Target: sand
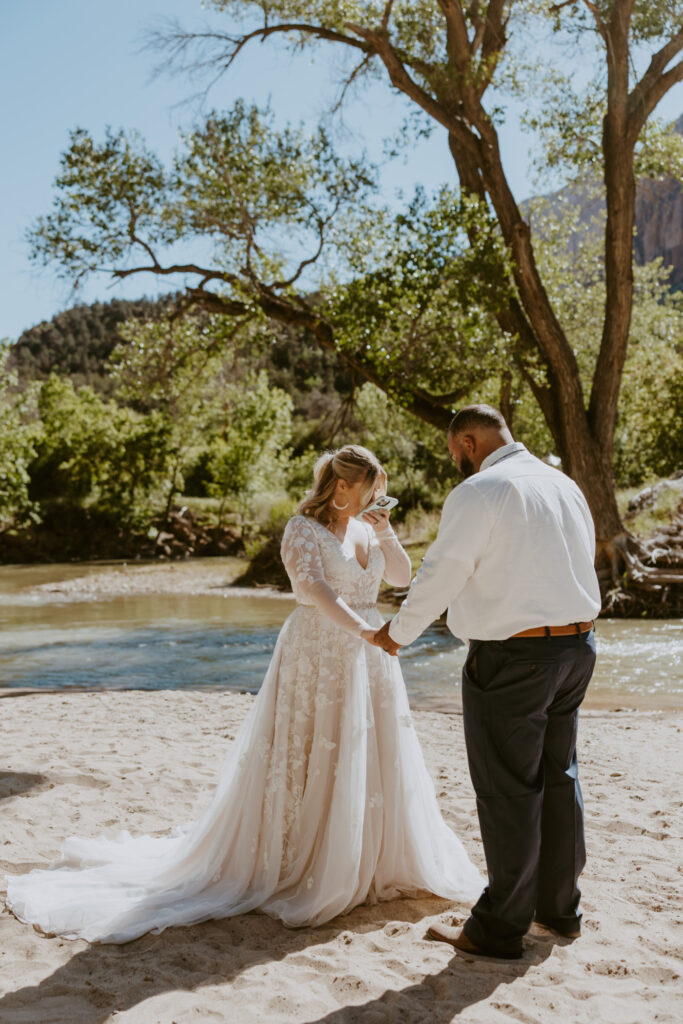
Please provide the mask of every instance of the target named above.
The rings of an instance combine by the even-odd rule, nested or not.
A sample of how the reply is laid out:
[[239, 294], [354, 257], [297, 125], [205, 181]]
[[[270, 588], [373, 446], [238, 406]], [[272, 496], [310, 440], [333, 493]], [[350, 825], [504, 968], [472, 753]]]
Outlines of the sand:
[[[125, 946], [96, 946], [41, 936], [3, 911], [0, 915], [0, 1023], [50, 1024], [232, 1022], [236, 1024], [292, 1022], [443, 1024], [450, 1021], [648, 1024], [683, 1019], [680, 953], [683, 937], [676, 897], [680, 884], [681, 786], [673, 771], [680, 762], [682, 713], [594, 711], [583, 716], [580, 740], [589, 858], [584, 878], [584, 935], [571, 944], [534, 925], [521, 962], [476, 961], [423, 938], [427, 925], [437, 919], [463, 918], [468, 908], [430, 897], [363, 907], [321, 928], [290, 930], [259, 914], [149, 935]], [[112, 833], [123, 827], [155, 834], [194, 818], [208, 798], [218, 766], [253, 698], [236, 694], [168, 691], [26, 695], [0, 701], [3, 747], [0, 764], [0, 874], [23, 871], [52, 861], [65, 835]], [[414, 716], [445, 817], [458, 831], [475, 861], [484, 867], [474, 802], [466, 766], [461, 716], [422, 711]]]

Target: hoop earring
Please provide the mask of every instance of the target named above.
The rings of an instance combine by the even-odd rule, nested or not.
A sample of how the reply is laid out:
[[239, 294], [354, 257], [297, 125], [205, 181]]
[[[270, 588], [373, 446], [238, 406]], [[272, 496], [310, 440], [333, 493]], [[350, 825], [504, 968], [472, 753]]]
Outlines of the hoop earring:
[[331, 503], [334, 508], [339, 511], [346, 510], [344, 509], [348, 508], [350, 503], [348, 502], [344, 505], [338, 505], [334, 499], [332, 499]]

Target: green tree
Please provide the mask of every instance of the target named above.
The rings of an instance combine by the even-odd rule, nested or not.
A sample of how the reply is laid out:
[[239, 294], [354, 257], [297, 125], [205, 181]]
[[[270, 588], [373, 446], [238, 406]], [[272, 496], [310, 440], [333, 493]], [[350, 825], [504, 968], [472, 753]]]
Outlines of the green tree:
[[244, 351], [244, 337], [236, 344], [234, 327], [223, 318], [189, 315], [167, 321], [131, 322], [120, 329], [123, 341], [113, 353], [111, 361], [118, 398], [145, 410], [152, 410], [163, 420], [166, 451], [170, 468], [166, 507], [167, 516], [174, 496], [183, 490], [185, 475], [200, 466], [206, 492], [221, 499], [220, 517], [230, 500], [242, 515], [243, 525], [255, 495], [264, 491], [276, 491], [283, 483], [284, 454], [292, 435], [292, 400], [283, 390], [270, 386], [267, 372], [254, 370], [269, 343], [268, 338], [253, 331], [248, 337], [248, 355]]
[[286, 476], [286, 449], [291, 436], [292, 424], [291, 417], [292, 399], [280, 389], [270, 387], [264, 371], [254, 376], [248, 377], [224, 387], [222, 402], [223, 408], [218, 428], [208, 446], [207, 469], [210, 475], [209, 492], [221, 499], [221, 515], [227, 501], [231, 501], [240, 513], [242, 521], [242, 533], [246, 533], [254, 499], [257, 494], [267, 492], [271, 494], [284, 488]]
[[[341, 352], [349, 372], [390, 392], [419, 417], [442, 427], [449, 420], [451, 404], [463, 389], [432, 394], [429, 387], [432, 359], [417, 361], [426, 377], [413, 380], [400, 359], [387, 358], [387, 344], [367, 345], [371, 328], [394, 342], [401, 322], [388, 323], [391, 313], [388, 300], [402, 278], [419, 308], [409, 342], [416, 342], [422, 329], [424, 352], [438, 316], [427, 287], [443, 276], [442, 295], [453, 303], [462, 295], [470, 307], [459, 311], [453, 304], [445, 326], [448, 341], [460, 340], [460, 331], [472, 322], [487, 344], [496, 345], [492, 331], [482, 332], [486, 312], [505, 288], [500, 248], [484, 204], [471, 198], [449, 209], [446, 193], [430, 205], [420, 193], [396, 223], [370, 202], [375, 179], [364, 163], [337, 157], [323, 131], [309, 139], [294, 129], [276, 132], [271, 114], [238, 103], [225, 115], [211, 114], [205, 125], [185, 138], [185, 148], [167, 174], [138, 138], [109, 133], [99, 146], [83, 131], [74, 132], [57, 181], [59, 193], [54, 212], [38, 221], [30, 235], [36, 260], [59, 263], [64, 274], [76, 278], [107, 268], [121, 279], [137, 273], [196, 275], [197, 285], [187, 288], [187, 301], [250, 326], [267, 318], [309, 333], [325, 350]], [[210, 236], [216, 247], [214, 265], [163, 264], [156, 253], [168, 243]], [[352, 276], [360, 268], [373, 276], [379, 292], [374, 298], [371, 287], [357, 290], [353, 297], [364, 305], [356, 313], [335, 284]], [[441, 249], [436, 251], [425, 230], [415, 240], [409, 236], [422, 214], [427, 216]], [[467, 259], [467, 229], [477, 231], [482, 247]], [[372, 325], [360, 336], [352, 325], [373, 307]], [[403, 246], [400, 273], [393, 270], [387, 247]], [[463, 338], [448, 369], [469, 344]], [[333, 302], [323, 303], [323, 290], [333, 289]], [[329, 251], [334, 264], [321, 259]]]
[[22, 523], [29, 518], [38, 519], [37, 510], [29, 495], [30, 474], [28, 469], [36, 455], [36, 443], [40, 435], [40, 429], [35, 421], [33, 392], [19, 391], [16, 373], [10, 371], [3, 364], [0, 368], [0, 531]]
[[[679, 383], [683, 370], [683, 295], [668, 288], [669, 270], [658, 261], [634, 268], [634, 303], [618, 404], [613, 464], [618, 486], [637, 484], [650, 476], [670, 473], [680, 467], [681, 437], [679, 424], [683, 416]], [[569, 196], [562, 202], [538, 199], [528, 203], [527, 214], [535, 230], [537, 258], [551, 299], [575, 353], [584, 390], [588, 391], [601, 344], [606, 287], [602, 256], [602, 232], [605, 212], [601, 210], [590, 220], [582, 222], [580, 209]], [[524, 422], [528, 430], [529, 403], [523, 397], [525, 389], [517, 384], [517, 405], [525, 404]], [[548, 451], [540, 436], [533, 446]]]
[[[671, 0], [571, 0], [551, 6], [544, 0], [493, 0], [465, 5], [450, 0], [377, 4], [344, 0], [212, 0], [211, 6], [245, 22], [241, 32], [202, 33], [203, 61], [225, 68], [254, 41], [281, 34], [296, 48], [310, 44], [338, 45], [357, 61], [347, 80], [360, 83], [364, 75], [381, 75], [436, 128], [445, 131], [460, 187], [458, 230], [441, 239], [447, 263], [457, 253], [474, 275], [479, 315], [474, 329], [495, 321], [498, 338], [537, 400], [564, 465], [585, 491], [595, 519], [601, 551], [616, 571], [622, 558], [646, 580], [656, 575], [637, 565], [617, 509], [612, 464], [615, 428], [633, 306], [633, 232], [636, 171], [646, 169], [658, 174], [664, 132], [648, 131], [648, 120], [665, 93], [683, 78], [683, 60], [672, 64], [683, 47], [681, 11]], [[57, 261], [75, 278], [106, 267], [120, 277], [143, 272], [196, 275], [187, 299], [232, 317], [265, 316], [309, 329], [323, 347], [343, 349], [349, 369], [402, 399], [404, 406], [430, 423], [443, 426], [450, 416], [454, 390], [435, 392], [431, 381], [395, 373], [401, 367], [374, 337], [359, 347], [346, 343], [332, 314], [320, 305], [320, 285], [339, 280], [339, 266], [310, 294], [310, 272], [329, 243], [339, 262], [361, 243], [367, 246], [369, 272], [377, 271], [376, 234], [381, 237], [385, 222], [367, 207], [372, 178], [360, 163], [338, 159], [322, 131], [309, 141], [291, 129], [278, 135], [265, 117], [238, 104], [228, 115], [213, 115], [186, 139], [186, 148], [169, 173], [135, 140], [111, 134], [99, 147], [83, 132], [74, 133], [58, 182], [59, 195], [54, 212], [39, 222], [32, 236], [37, 258]], [[579, 133], [596, 140], [589, 168], [603, 180], [606, 208], [603, 261], [605, 287], [599, 344], [588, 387], [540, 266], [530, 225], [512, 192], [505, 173], [499, 135], [500, 97], [505, 89], [527, 89], [535, 71], [518, 58], [534, 30], [570, 38], [599, 55], [599, 79], [569, 106], [564, 123], [553, 90], [535, 82], [532, 96], [549, 99], [538, 120], [546, 130], [549, 156], [572, 177], [586, 172], [587, 158], [570, 140]], [[200, 236], [213, 237], [218, 250], [212, 264], [164, 263], [159, 255], [167, 244]], [[465, 310], [454, 309], [453, 328], [435, 362], [466, 328]], [[180, 34], [170, 39], [182, 63], [197, 40]], [[498, 233], [504, 256], [493, 276], [487, 248]], [[393, 331], [391, 316], [381, 316], [374, 325], [375, 335]]]
[[36, 445], [36, 455], [29, 468], [31, 479], [31, 496], [38, 500], [57, 498], [108, 512], [121, 523], [132, 523], [151, 514], [150, 500], [165, 481], [169, 466], [163, 418], [155, 411], [143, 415], [110, 401], [104, 401], [87, 385], [76, 391], [70, 380], [51, 376], [39, 389], [37, 407], [42, 429]]
[[118, 400], [148, 413], [153, 411], [163, 425], [164, 447], [168, 462], [164, 517], [168, 519], [174, 497], [183, 491], [185, 475], [207, 448], [207, 433], [220, 415], [225, 395], [225, 379], [231, 368], [225, 319], [186, 316], [160, 320], [129, 321], [119, 328], [121, 343], [113, 350], [109, 364]]
[[426, 425], [391, 401], [385, 393], [367, 382], [359, 390], [356, 397], [356, 410], [357, 426], [354, 437], [361, 437], [365, 445], [375, 452], [387, 471], [389, 492], [401, 502], [397, 514], [402, 517], [408, 509], [420, 506], [430, 509], [440, 504], [453, 482], [452, 465], [444, 449], [442, 432], [433, 427]]

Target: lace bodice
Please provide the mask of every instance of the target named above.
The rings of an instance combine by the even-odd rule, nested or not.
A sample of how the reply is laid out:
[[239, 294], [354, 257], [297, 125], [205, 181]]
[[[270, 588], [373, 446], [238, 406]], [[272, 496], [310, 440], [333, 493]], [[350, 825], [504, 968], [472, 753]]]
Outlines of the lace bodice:
[[382, 577], [395, 586], [408, 586], [411, 575], [410, 561], [391, 528], [378, 535], [369, 524], [362, 524], [368, 532], [369, 549], [367, 566], [363, 568], [353, 553], [332, 533], [316, 519], [299, 515], [289, 520], [284, 532], [281, 549], [282, 558], [290, 579], [295, 597], [300, 604], [317, 607], [345, 629], [358, 635], [364, 629], [372, 628], [354, 611], [374, 607]]

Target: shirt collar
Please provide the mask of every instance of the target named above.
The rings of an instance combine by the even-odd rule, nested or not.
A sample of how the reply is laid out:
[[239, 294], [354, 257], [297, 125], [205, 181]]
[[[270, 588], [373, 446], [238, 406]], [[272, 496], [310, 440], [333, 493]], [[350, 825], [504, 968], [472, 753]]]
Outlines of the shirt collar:
[[479, 468], [479, 472], [488, 468], [496, 464], [506, 458], [519, 452], [526, 451], [525, 445], [520, 442], [512, 442], [496, 449], [489, 454], [482, 462]]

